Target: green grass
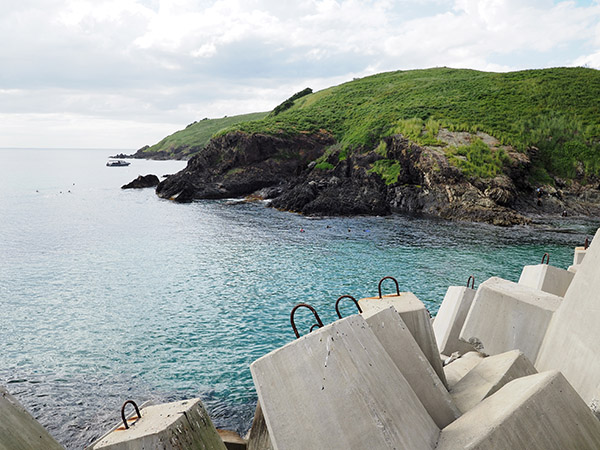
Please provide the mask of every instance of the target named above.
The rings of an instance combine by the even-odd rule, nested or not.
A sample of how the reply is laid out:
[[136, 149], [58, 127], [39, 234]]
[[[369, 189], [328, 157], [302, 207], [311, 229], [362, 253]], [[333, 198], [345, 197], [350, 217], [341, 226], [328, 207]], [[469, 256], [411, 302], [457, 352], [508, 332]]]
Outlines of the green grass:
[[[235, 130], [247, 132], [291, 135], [324, 131], [331, 133], [345, 150], [358, 151], [375, 149], [383, 137], [400, 132], [421, 145], [439, 145], [434, 133], [440, 126], [455, 131], [485, 132], [523, 152], [533, 145], [540, 149], [539, 159], [533, 162], [548, 172], [563, 176], [572, 176], [577, 166], [582, 166], [587, 175], [600, 175], [600, 71], [584, 68], [559, 68], [503, 73], [493, 73], [462, 69], [434, 68], [434, 69], [391, 72], [363, 78], [298, 98], [289, 108], [275, 116], [255, 121], [245, 121], [224, 130], [220, 134]], [[558, 145], [554, 133], [563, 130], [563, 137]], [[488, 166], [484, 173], [491, 173]]]
[[503, 149], [492, 150], [480, 139], [476, 139], [468, 145], [456, 147], [451, 147], [445, 151], [450, 162], [461, 169], [464, 174], [471, 177], [490, 178], [494, 177], [502, 173], [503, 166], [508, 162], [508, 157], [506, 153]]
[[262, 119], [267, 116], [268, 112], [260, 112], [221, 118], [219, 119], [204, 119], [190, 124], [184, 129], [176, 132], [144, 150], [146, 152], [151, 153], [164, 151], [169, 154], [173, 154], [180, 151], [187, 152], [194, 152], [199, 150], [207, 144], [211, 137], [221, 130], [243, 122]]
[[401, 164], [397, 161], [392, 159], [382, 159], [375, 162], [369, 172], [378, 173], [387, 185], [396, 183], [402, 168]]

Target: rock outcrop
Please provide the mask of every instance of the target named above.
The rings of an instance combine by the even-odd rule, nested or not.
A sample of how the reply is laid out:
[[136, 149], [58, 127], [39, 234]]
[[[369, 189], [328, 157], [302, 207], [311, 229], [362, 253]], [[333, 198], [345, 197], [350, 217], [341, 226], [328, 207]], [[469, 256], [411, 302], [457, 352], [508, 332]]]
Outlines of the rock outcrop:
[[160, 181], [158, 177], [152, 174], [144, 175], [144, 176], [140, 175], [134, 180], [129, 183], [122, 186], [121, 189], [138, 189], [143, 188], [154, 187], [158, 185]]
[[[527, 181], [531, 163], [527, 155], [506, 149], [509, 158], [503, 173], [493, 178], [466, 177], [459, 168], [451, 164], [442, 148], [418, 146], [399, 134], [385, 139], [385, 153], [374, 150], [342, 154], [332, 136], [326, 132], [291, 136], [238, 133], [224, 135], [214, 139], [190, 160], [186, 168], [157, 185], [157, 195], [183, 203], [197, 199], [216, 199], [248, 196], [252, 199], [268, 199], [272, 207], [313, 216], [326, 215], [384, 215], [396, 212], [421, 213], [453, 220], [477, 221], [506, 226], [529, 223], [532, 216], [547, 214], [591, 214], [600, 212], [600, 191], [592, 188], [547, 189], [541, 201], [536, 198], [534, 186]], [[385, 180], [373, 167], [375, 163], [383, 159], [396, 163], [394, 178]], [[491, 136], [484, 135], [484, 139], [493, 140]]]

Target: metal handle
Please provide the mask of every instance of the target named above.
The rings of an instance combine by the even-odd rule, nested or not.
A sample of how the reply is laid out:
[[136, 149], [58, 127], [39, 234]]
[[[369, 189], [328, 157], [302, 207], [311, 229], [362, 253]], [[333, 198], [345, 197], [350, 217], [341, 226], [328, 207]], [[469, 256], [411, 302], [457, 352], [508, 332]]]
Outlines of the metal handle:
[[341, 295], [337, 300], [335, 304], [335, 308], [337, 315], [341, 320], [342, 316], [339, 310], [339, 304], [342, 299], [347, 298], [351, 299], [354, 303], [361, 314], [363, 312], [357, 300], [353, 297], [349, 295]]
[[470, 275], [467, 282], [467, 286], [469, 289], [469, 284], [471, 284], [471, 289], [475, 289], [474, 288], [475, 279], [473, 275]]
[[549, 265], [549, 260], [550, 256], [549, 253], [545, 253], [542, 258], [541, 264], [544, 264], [544, 261], [546, 261], [545, 264]]
[[129, 429], [129, 426], [125, 417], [125, 408], [127, 404], [132, 404], [134, 407], [137, 415], [137, 419], [140, 419], [141, 417], [140, 411], [136, 403], [132, 400], [126, 400], [122, 406], [121, 411], [121, 415], [125, 428], [125, 429]]
[[297, 338], [301, 337], [300, 336], [294, 321], [294, 317], [296, 310], [302, 307], [306, 307], [312, 312], [318, 322], [309, 330], [312, 331], [315, 325], [319, 327], [323, 327], [324, 326], [319, 316], [315, 309], [311, 306], [305, 303], [300, 303], [293, 308], [290, 315], [290, 319], [293, 330]]
[[399, 287], [398, 283], [396, 279], [390, 276], [386, 276], [380, 280], [378, 287], [379, 294], [379, 298], [382, 298], [382, 295], [381, 286], [384, 280], [388, 279], [393, 280], [396, 286], [397, 295], [400, 296]]
[[584, 250], [587, 250], [589, 246], [589, 240], [587, 236], [585, 239], [584, 246]]
[[320, 328], [320, 326], [317, 322], [316, 324], [312, 324], [314, 325], [310, 328], [309, 333], [313, 331], [314, 331], [315, 328]]

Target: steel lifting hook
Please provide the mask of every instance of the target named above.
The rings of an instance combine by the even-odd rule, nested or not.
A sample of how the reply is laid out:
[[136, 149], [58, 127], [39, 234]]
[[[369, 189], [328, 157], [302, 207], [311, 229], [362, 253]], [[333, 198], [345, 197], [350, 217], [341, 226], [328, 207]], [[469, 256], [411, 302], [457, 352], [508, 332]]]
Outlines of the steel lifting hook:
[[467, 282], [467, 286], [468, 288], [470, 284], [471, 289], [475, 289], [474, 288], [475, 279], [473, 275], [470, 275]]
[[290, 315], [290, 319], [293, 330], [297, 338], [301, 337], [294, 322], [294, 317], [296, 310], [302, 307], [306, 307], [312, 312], [318, 322], [309, 330], [312, 331], [315, 326], [322, 327], [324, 326], [318, 314], [315, 309], [311, 306], [305, 303], [300, 303], [295, 306], [292, 310]]
[[[541, 264], [549, 264], [549, 260], [550, 256], [549, 253], [545, 253], [542, 258], [542, 260]], [[545, 261], [547, 262], [544, 262]]]
[[125, 428], [125, 429], [129, 429], [129, 426], [126, 419], [125, 414], [125, 408], [127, 404], [131, 404], [134, 406], [136, 414], [137, 414], [138, 421], [141, 417], [140, 411], [136, 403], [132, 400], [126, 400], [122, 406], [121, 411], [121, 415]]
[[379, 294], [379, 298], [382, 298], [382, 294], [381, 287], [384, 280], [389, 279], [393, 281], [395, 283], [396, 287], [397, 295], [400, 296], [399, 287], [399, 285], [396, 279], [390, 276], [386, 276], [380, 280], [378, 287]]
[[337, 315], [341, 320], [342, 316], [339, 309], [339, 304], [342, 299], [347, 298], [351, 299], [354, 303], [361, 314], [363, 312], [357, 300], [353, 297], [349, 295], [341, 295], [337, 300], [335, 304], [335, 308]]

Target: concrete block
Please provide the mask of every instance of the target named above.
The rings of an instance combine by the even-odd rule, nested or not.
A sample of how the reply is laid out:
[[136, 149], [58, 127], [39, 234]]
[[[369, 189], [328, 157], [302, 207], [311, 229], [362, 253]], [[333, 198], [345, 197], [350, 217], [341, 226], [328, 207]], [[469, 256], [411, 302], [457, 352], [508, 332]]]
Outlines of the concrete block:
[[446, 381], [438, 348], [432, 326], [429, 312], [423, 303], [411, 292], [402, 292], [402, 293], [391, 295], [385, 295], [381, 298], [377, 297], [364, 298], [359, 300], [359, 304], [363, 312], [386, 309], [393, 306], [401, 317], [439, 377], [446, 387]]
[[217, 433], [222, 440], [227, 450], [247, 450], [247, 441], [241, 437], [238, 433], [234, 431], [221, 429], [217, 429]]
[[455, 403], [463, 414], [497, 391], [506, 384], [512, 380], [537, 373], [537, 371], [531, 362], [518, 350], [513, 350], [508, 352], [483, 359], [480, 363], [471, 370], [452, 388], [451, 393]]
[[145, 407], [141, 411], [141, 418], [134, 423], [127, 430], [121, 424], [88, 448], [92, 450], [134, 450], [147, 449], [178, 450], [182, 448], [190, 448], [222, 450], [227, 450], [223, 442], [212, 423], [199, 398]]
[[492, 277], [479, 285], [476, 295], [460, 335], [461, 339], [466, 340], [474, 344], [478, 351], [488, 355], [493, 355], [516, 349], [521, 350], [530, 361], [535, 361], [547, 328], [554, 312], [562, 301], [561, 297], [496, 277]]
[[14, 397], [7, 392], [4, 388], [0, 387], [0, 450], [34, 450], [38, 449], [51, 450], [61, 450], [63, 448], [23, 407]]
[[473, 346], [466, 342], [460, 340], [459, 335], [475, 295], [476, 291], [467, 287], [461, 286], [450, 286], [447, 291], [433, 323], [433, 329], [440, 353], [447, 355], [457, 352], [464, 354], [474, 350]]
[[586, 253], [574, 277], [561, 305], [554, 315], [547, 331], [535, 365], [539, 371], [554, 369], [560, 370], [587, 403], [600, 400], [597, 393], [600, 385], [600, 258], [600, 230], [598, 230]]
[[253, 362], [250, 367], [261, 406], [273, 446], [276, 450], [390, 448], [433, 449], [439, 435], [439, 430], [410, 386], [362, 316], [352, 315], [314, 331]]
[[517, 449], [540, 450], [562, 450], [566, 449], [589, 450], [600, 448], [600, 423], [559, 371], [550, 371], [513, 380], [448, 426], [442, 431], [436, 450], [454, 450], [459, 449], [474, 450], [512, 450]]
[[450, 395], [418, 345], [396, 310], [392, 306], [388, 308], [380, 311], [374, 310], [362, 313], [362, 315], [399, 370], [406, 379], [421, 402], [438, 427], [443, 428], [462, 414], [455, 405]]
[[577, 265], [581, 264], [588, 250], [584, 247], [575, 247], [574, 252], [573, 265]]
[[570, 266], [569, 266], [567, 270], [570, 272], [572, 272], [574, 274], [576, 273], [579, 267], [579, 265], [572, 265]]
[[545, 264], [540, 264], [536, 265], [530, 265], [524, 266], [518, 283], [527, 286], [562, 297], [564, 296], [574, 276], [573, 272]]
[[472, 351], [465, 354], [443, 367], [450, 390], [471, 370], [475, 367], [484, 359], [484, 355], [476, 351]]
[[269, 433], [259, 401], [257, 405], [252, 425], [247, 438], [248, 443], [247, 446], [247, 450], [274, 450], [270, 438]]

